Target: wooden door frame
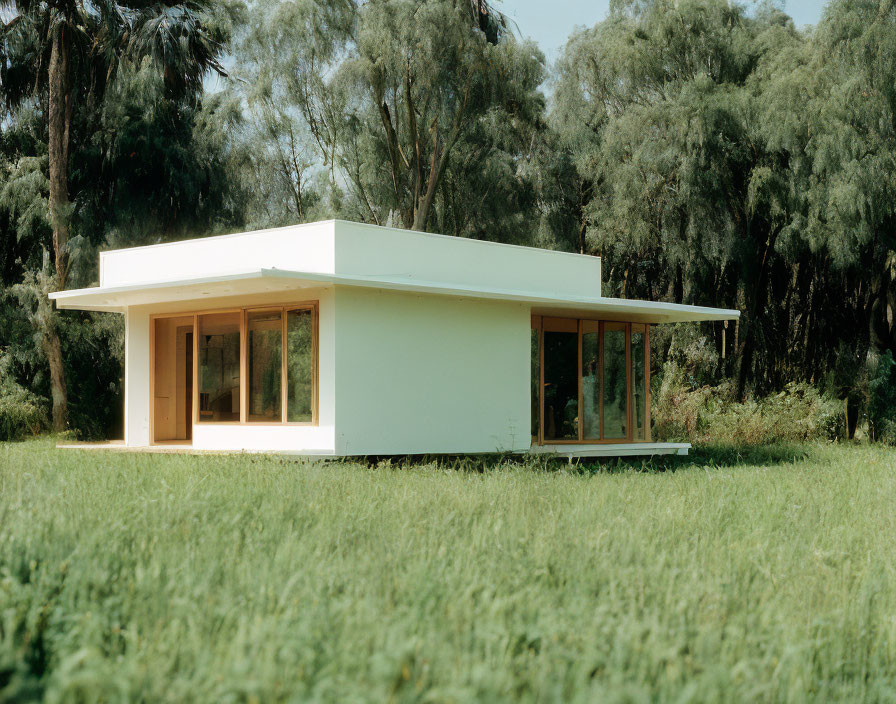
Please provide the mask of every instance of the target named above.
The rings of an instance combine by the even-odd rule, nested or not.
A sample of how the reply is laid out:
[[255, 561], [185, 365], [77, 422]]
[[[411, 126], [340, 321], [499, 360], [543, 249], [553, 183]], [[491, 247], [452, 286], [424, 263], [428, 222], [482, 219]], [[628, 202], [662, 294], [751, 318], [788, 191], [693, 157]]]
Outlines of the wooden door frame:
[[[628, 444], [651, 441], [650, 382], [651, 377], [650, 362], [650, 323], [634, 323], [630, 321], [612, 321], [589, 318], [571, 318], [559, 316], [545, 316], [533, 314], [531, 318], [531, 329], [536, 331], [538, 336], [538, 431], [534, 438], [537, 445]], [[572, 332], [573, 323], [577, 334], [578, 439], [573, 440], [565, 439], [545, 440], [545, 360], [544, 333], [554, 327], [559, 332]], [[603, 398], [605, 357], [604, 352], [605, 327], [607, 323], [624, 325], [625, 334], [626, 394], [626, 438], [604, 438], [604, 421]], [[585, 321], [597, 323], [598, 345], [599, 425], [600, 439], [585, 439], [584, 433], [583, 346]], [[634, 415], [632, 385], [633, 378], [632, 357], [632, 328], [634, 324], [644, 325], [644, 345], [645, 381], [644, 440], [634, 440]]]
[[[238, 307], [233, 306], [218, 308], [149, 314], [150, 331], [149, 336], [150, 353], [149, 370], [149, 445], [180, 444], [192, 444], [197, 425], [210, 426], [245, 426], [252, 427], [275, 426], [318, 426], [319, 421], [319, 299]], [[192, 391], [192, 409], [190, 440], [155, 441], [155, 386], [156, 320], [170, 318], [192, 319], [193, 354], [192, 367], [193, 378]], [[199, 422], [199, 316], [220, 313], [240, 313], [240, 421]], [[273, 422], [249, 421], [245, 416], [248, 412], [247, 402], [248, 386], [247, 370], [248, 358], [248, 334], [247, 329], [248, 313], [257, 310], [280, 310], [283, 334], [281, 338], [281, 392], [282, 420]], [[311, 401], [312, 417], [311, 421], [287, 422], [287, 405], [286, 322], [288, 312], [295, 310], [309, 310], [311, 315], [311, 354], [312, 394]]]
[[193, 313], [179, 313], [150, 314], [149, 319], [150, 332], [149, 337], [150, 352], [149, 395], [149, 445], [175, 444], [192, 445], [192, 427], [188, 433], [189, 438], [185, 440], [169, 440], [157, 441], [155, 437], [155, 392], [156, 320], [163, 319], [180, 318], [193, 320], [192, 330], [193, 334], [193, 363], [192, 367], [193, 377], [192, 389], [193, 399], [191, 411], [191, 426], [195, 426], [197, 382], [196, 377], [196, 317]]

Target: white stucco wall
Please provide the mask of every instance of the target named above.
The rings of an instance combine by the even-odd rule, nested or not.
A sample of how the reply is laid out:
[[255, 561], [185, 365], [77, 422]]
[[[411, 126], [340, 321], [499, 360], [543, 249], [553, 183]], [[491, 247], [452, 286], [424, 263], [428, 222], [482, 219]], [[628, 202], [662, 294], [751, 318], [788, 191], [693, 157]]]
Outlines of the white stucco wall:
[[490, 452], [528, 449], [530, 442], [530, 312], [524, 304], [336, 287], [336, 450], [338, 454], [393, 454]]
[[126, 446], [147, 446], [150, 441], [149, 415], [150, 405], [150, 339], [149, 310], [129, 310], [126, 314], [125, 343], [124, 422]]
[[[315, 426], [196, 424], [193, 428], [193, 448], [204, 450], [288, 451], [315, 454], [404, 454], [525, 450], [529, 445], [529, 372], [530, 312], [525, 304], [337, 287], [315, 290], [312, 296], [319, 301], [319, 424]], [[200, 306], [190, 301], [162, 306], [145, 306], [129, 309], [126, 316], [125, 414], [126, 442], [133, 447], [150, 445], [150, 314], [188, 312]], [[204, 309], [286, 302], [279, 293], [261, 297], [203, 300]]]
[[597, 257], [435, 234], [342, 221], [335, 221], [335, 273], [348, 276], [394, 277], [411, 281], [432, 282], [453, 286], [475, 288], [485, 286], [497, 289], [522, 290], [548, 295], [601, 296], [601, 259]]
[[334, 273], [334, 221], [324, 222], [227, 235], [100, 252], [100, 287], [128, 286], [148, 282], [180, 281], [218, 276], [232, 272], [273, 267], [319, 273]]

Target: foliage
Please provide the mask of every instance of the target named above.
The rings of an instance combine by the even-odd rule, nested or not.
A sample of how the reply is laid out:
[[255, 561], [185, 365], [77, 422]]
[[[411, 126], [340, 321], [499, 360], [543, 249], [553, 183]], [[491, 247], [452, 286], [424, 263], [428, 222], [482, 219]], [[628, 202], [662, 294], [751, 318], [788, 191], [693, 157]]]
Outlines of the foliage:
[[498, 461], [467, 473], [433, 463], [369, 468], [359, 464], [297, 461], [265, 456], [187, 456], [58, 451], [43, 441], [0, 445], [0, 613], [0, 698], [6, 700], [270, 701], [515, 701], [519, 702], [885, 700], [896, 685], [896, 581], [892, 536], [896, 528], [896, 461], [892, 448], [805, 446], [736, 455], [722, 451], [681, 459], [666, 473], [578, 471], [565, 465]]
[[[752, 11], [724, 0], [654, 1], [615, 3], [607, 20], [572, 36], [560, 61], [553, 124], [576, 165], [588, 251], [604, 256], [607, 288], [620, 294], [741, 308], [744, 314], [727, 354], [726, 373], [737, 372], [737, 394], [775, 392], [791, 380], [818, 381], [834, 366], [840, 341], [858, 348], [859, 357], [896, 349], [893, 226], [896, 93], [892, 89], [896, 18], [894, 4], [866, 0], [832, 1], [815, 31], [797, 32], [789, 18], [769, 4]], [[722, 349], [716, 327], [714, 347]]]
[[892, 354], [889, 350], [882, 355], [874, 356], [870, 355], [866, 362], [867, 383], [865, 387], [866, 396], [865, 401], [870, 436], [874, 439], [896, 444], [896, 362], [893, 358]]
[[[526, 231], [526, 214], [535, 204], [527, 195], [527, 174], [518, 164], [543, 112], [545, 103], [537, 88], [543, 77], [544, 58], [531, 42], [520, 42], [499, 23], [471, 16], [469, 2], [458, 0], [323, 3], [311, 0], [259, 3], [236, 50], [240, 80], [233, 86], [243, 95], [257, 123], [253, 138], [265, 147], [267, 160], [289, 198], [280, 207], [304, 220], [303, 196], [322, 197], [324, 188], [310, 176], [316, 163], [326, 171], [331, 195], [343, 184], [346, 193], [329, 204], [352, 219], [467, 236], [518, 241]], [[477, 5], [489, 18], [501, 18], [483, 2]]]
[[843, 403], [821, 393], [816, 388], [804, 383], [791, 382], [782, 391], [757, 399], [738, 400], [731, 381], [717, 386], [688, 387], [682, 370], [670, 360], [663, 371], [662, 382], [653, 398], [652, 411], [654, 439], [661, 441], [685, 440], [694, 443], [720, 442], [736, 445], [755, 445], [782, 442], [798, 442], [839, 439], [844, 436]]
[[16, 382], [10, 372], [13, 360], [0, 350], [0, 441], [14, 440], [41, 432], [48, 428], [48, 418], [45, 400], [30, 392]]

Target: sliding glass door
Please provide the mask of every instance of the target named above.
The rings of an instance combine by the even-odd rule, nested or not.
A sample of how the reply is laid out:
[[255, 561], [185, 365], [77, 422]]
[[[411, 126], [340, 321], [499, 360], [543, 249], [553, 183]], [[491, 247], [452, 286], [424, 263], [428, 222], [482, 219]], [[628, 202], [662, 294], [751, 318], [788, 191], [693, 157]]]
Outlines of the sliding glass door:
[[629, 432], [628, 385], [628, 336], [626, 323], [608, 322], [602, 324], [603, 330], [602, 402], [602, 439], [622, 441], [628, 439]]
[[584, 320], [582, 324], [582, 370], [583, 422], [583, 441], [599, 441], [601, 436], [601, 367], [602, 363], [600, 349], [600, 324], [596, 321]]
[[542, 443], [572, 443], [633, 442], [649, 440], [649, 326], [641, 323], [533, 316], [533, 440]]
[[544, 378], [543, 384], [544, 402], [544, 438], [551, 440], [577, 440], [579, 436], [579, 383], [577, 371], [578, 361], [578, 324], [576, 320], [546, 319], [543, 332]]

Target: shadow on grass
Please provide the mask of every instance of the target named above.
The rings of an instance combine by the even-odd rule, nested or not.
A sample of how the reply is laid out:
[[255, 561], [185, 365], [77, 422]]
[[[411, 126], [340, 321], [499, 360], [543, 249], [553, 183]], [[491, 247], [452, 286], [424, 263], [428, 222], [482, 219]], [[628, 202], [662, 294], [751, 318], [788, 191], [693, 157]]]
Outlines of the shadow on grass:
[[698, 446], [692, 450], [688, 457], [679, 458], [686, 461], [683, 465], [737, 466], [741, 465], [760, 466], [766, 466], [790, 463], [805, 459], [810, 455], [806, 446], [790, 443], [776, 443], [767, 445], [714, 444]]
[[369, 469], [411, 469], [426, 466], [439, 469], [475, 473], [485, 473], [497, 470], [518, 468], [541, 472], [570, 471], [584, 473], [607, 472], [654, 472], [675, 471], [692, 467], [715, 468], [738, 466], [771, 466], [792, 463], [809, 457], [807, 448], [798, 444], [780, 443], [765, 445], [719, 444], [698, 445], [687, 456], [663, 455], [636, 457], [575, 458], [570, 462], [566, 457], [546, 455], [531, 456], [492, 454], [468, 455], [424, 455], [381, 457], [369, 456], [361, 459]]
[[766, 467], [793, 463], [807, 458], [810, 454], [805, 446], [789, 443], [779, 443], [764, 445], [747, 445], [719, 443], [695, 446], [687, 456], [663, 455], [642, 458], [632, 457], [609, 458], [599, 461], [581, 463], [581, 469], [588, 471], [640, 471], [644, 472], [663, 471], [674, 471], [696, 467], [703, 468], [720, 468], [737, 466], [750, 467]]

